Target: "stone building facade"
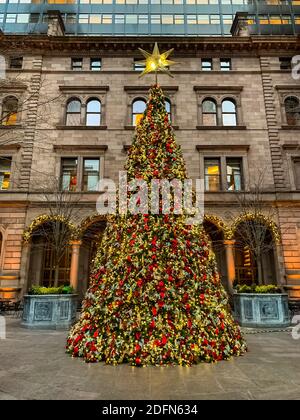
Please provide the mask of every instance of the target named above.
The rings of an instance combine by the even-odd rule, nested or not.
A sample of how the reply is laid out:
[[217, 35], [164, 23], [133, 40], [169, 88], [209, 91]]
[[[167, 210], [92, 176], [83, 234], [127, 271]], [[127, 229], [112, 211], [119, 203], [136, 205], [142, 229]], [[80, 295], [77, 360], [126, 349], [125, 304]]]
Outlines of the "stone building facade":
[[[173, 58], [179, 63], [171, 69], [174, 76], [158, 75], [170, 107], [170, 117], [191, 178], [205, 178], [207, 190], [205, 194], [206, 228], [218, 245], [216, 251], [220, 272], [227, 288], [235, 281], [255, 281], [255, 265], [249, 261], [246, 247], [243, 251], [235, 249], [235, 220], [239, 215], [236, 192], [250, 188], [259, 173], [263, 173], [262, 194], [266, 215], [272, 207], [276, 225], [282, 234], [280, 242], [275, 242], [276, 228], [270, 230], [270, 240], [274, 245], [263, 262], [265, 283], [277, 283], [287, 288], [293, 298], [300, 294], [300, 125], [299, 117], [300, 83], [292, 74], [289, 61], [300, 51], [299, 36], [240, 36], [238, 31], [231, 37], [104, 37], [65, 36], [62, 23], [55, 14], [48, 20], [49, 30], [45, 35], [32, 34], [24, 35], [0, 34], [1, 51], [7, 56], [6, 78], [0, 93], [1, 120], [0, 133], [1, 164], [0, 219], [1, 244], [0, 265], [0, 296], [19, 298], [33, 284], [51, 284], [51, 256], [44, 246], [37, 247], [42, 238], [34, 236], [33, 224], [50, 211], [37, 188], [59, 178], [78, 203], [74, 225], [81, 226], [82, 235], [69, 246], [58, 278], [61, 283], [71, 282], [82, 296], [87, 287], [90, 265], [106, 221], [96, 215], [96, 201], [99, 194], [93, 187], [96, 178], [110, 178], [117, 181], [119, 172], [123, 167], [134, 132], [133, 117], [135, 101], [143, 101], [153, 80], [153, 74], [140, 79], [134, 61], [140, 57], [138, 47], [151, 51], [156, 40], [163, 51], [174, 47]], [[15, 114], [7, 111], [7, 102], [14, 98], [22, 105]], [[298, 106], [287, 109], [287, 102]], [[29, 240], [24, 241], [24, 232], [28, 233]], [[141, 103], [135, 105], [139, 114]]]

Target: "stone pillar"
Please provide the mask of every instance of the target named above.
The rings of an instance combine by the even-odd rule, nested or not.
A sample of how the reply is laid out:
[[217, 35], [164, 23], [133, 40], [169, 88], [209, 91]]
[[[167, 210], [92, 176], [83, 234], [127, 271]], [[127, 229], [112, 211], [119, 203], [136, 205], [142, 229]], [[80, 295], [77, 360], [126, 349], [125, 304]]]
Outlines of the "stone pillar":
[[70, 243], [72, 251], [71, 259], [70, 276], [70, 284], [74, 289], [76, 292], [78, 289], [78, 281], [79, 261], [79, 255], [80, 251], [81, 241], [77, 240]]
[[32, 242], [25, 242], [22, 247], [21, 261], [20, 268], [20, 280], [21, 296], [28, 291], [28, 289], [32, 284], [33, 279], [29, 278], [29, 271], [31, 255], [32, 246]]
[[224, 240], [224, 244], [226, 256], [227, 268], [227, 279], [228, 285], [227, 283], [228, 288], [228, 292], [233, 295], [233, 285], [235, 278], [235, 264], [233, 248], [234, 249], [235, 240]]

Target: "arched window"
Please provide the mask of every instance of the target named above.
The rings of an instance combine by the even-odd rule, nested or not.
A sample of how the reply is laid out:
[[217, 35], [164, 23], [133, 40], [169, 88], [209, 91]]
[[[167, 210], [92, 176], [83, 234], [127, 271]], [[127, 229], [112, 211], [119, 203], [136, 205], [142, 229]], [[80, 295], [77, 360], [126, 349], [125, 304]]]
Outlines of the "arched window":
[[171, 103], [169, 99], [165, 99], [165, 108], [169, 118], [170, 123], [171, 121]]
[[215, 101], [211, 99], [205, 99], [202, 103], [202, 117], [203, 125], [208, 126], [216, 126], [217, 124], [217, 107]]
[[17, 122], [18, 102], [17, 98], [13, 97], [14, 96], [10, 96], [6, 98], [5, 98], [2, 105], [2, 115], [1, 122], [2, 120], [2, 125], [15, 125]]
[[137, 99], [133, 101], [132, 106], [132, 125], [136, 126], [140, 121], [146, 108], [146, 101], [142, 99]]
[[87, 102], [86, 115], [86, 125], [89, 126], [100, 126], [101, 122], [101, 102], [97, 99], [91, 99]]
[[292, 125], [292, 126], [300, 124], [300, 106], [299, 99], [296, 97], [287, 97], [285, 100], [284, 104], [285, 108], [287, 123], [288, 125]]
[[224, 126], [236, 126], [237, 124], [237, 120], [236, 105], [234, 101], [230, 99], [224, 99], [222, 103], [222, 122]]
[[81, 125], [81, 103], [78, 99], [74, 99], [70, 101], [69, 101], [67, 105], [66, 114], [66, 125], [70, 126], [74, 126]]

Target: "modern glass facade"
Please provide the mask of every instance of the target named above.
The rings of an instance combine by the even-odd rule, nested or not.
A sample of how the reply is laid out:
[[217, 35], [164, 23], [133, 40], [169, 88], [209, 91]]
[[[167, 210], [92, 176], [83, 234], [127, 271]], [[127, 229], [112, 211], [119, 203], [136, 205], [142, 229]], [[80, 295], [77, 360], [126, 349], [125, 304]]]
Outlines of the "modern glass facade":
[[3, 31], [9, 33], [45, 33], [47, 29], [47, 10], [59, 10], [65, 23], [66, 34], [91, 35], [170, 35], [182, 36], [230, 35], [230, 29], [236, 12], [248, 12], [250, 20], [256, 33], [289, 34], [299, 33], [300, 25], [300, 0], [205, 0], [47, 0], [0, 0], [0, 26]]

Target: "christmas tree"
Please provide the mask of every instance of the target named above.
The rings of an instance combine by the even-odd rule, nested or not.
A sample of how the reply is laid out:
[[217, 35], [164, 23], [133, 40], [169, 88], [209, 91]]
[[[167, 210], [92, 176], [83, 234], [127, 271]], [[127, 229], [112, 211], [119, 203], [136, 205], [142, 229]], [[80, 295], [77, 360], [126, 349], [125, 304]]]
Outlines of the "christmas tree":
[[[221, 284], [209, 243], [201, 224], [187, 225], [185, 214], [174, 214], [174, 207], [170, 214], [116, 214], [109, 217], [106, 229], [94, 263], [94, 270], [83, 305], [80, 319], [71, 330], [67, 342], [67, 351], [74, 356], [82, 357], [89, 362], [103, 361], [113, 364], [127, 362], [135, 366], [169, 364], [190, 365], [202, 361], [210, 362], [229, 358], [234, 355], [240, 355], [247, 350], [239, 329], [231, 316], [226, 292]], [[187, 178], [184, 160], [180, 148], [176, 143], [165, 105], [164, 95], [160, 87], [156, 85], [151, 88], [145, 113], [137, 127], [126, 165], [128, 180], [143, 179], [150, 185], [151, 179], [178, 179], [183, 181]]]

